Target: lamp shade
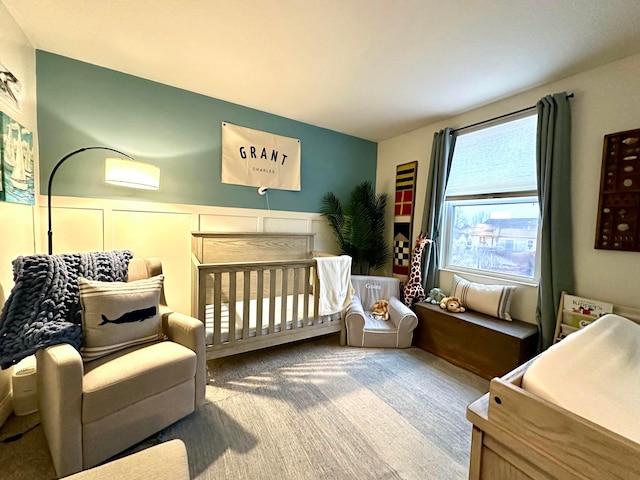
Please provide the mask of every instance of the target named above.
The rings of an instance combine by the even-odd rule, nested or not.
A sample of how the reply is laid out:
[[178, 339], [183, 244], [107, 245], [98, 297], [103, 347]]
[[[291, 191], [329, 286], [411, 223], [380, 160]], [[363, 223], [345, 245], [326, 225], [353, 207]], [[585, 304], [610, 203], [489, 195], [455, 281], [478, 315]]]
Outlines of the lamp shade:
[[105, 182], [110, 184], [132, 188], [151, 190], [159, 190], [160, 170], [157, 166], [132, 160], [119, 158], [105, 158]]

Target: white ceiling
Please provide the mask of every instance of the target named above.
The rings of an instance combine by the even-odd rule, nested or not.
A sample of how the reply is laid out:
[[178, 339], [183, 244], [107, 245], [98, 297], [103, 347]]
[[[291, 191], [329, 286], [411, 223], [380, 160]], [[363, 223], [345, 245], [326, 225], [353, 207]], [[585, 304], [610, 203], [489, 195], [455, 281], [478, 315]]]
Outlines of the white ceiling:
[[618, 59], [640, 51], [640, 0], [181, 0], [1, 0], [36, 48], [322, 127], [376, 141], [380, 141], [528, 89]]

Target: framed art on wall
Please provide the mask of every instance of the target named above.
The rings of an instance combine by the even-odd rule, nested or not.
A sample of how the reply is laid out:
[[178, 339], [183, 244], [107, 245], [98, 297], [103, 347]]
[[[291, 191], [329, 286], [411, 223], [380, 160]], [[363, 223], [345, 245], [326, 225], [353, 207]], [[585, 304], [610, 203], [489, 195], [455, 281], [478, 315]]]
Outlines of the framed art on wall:
[[0, 145], [0, 199], [9, 202], [34, 205], [34, 166], [33, 133], [4, 113], [0, 112], [0, 127], [2, 134]]
[[19, 112], [21, 109], [22, 85], [18, 78], [5, 66], [0, 61], [0, 99], [12, 108]]
[[640, 251], [640, 129], [605, 135], [604, 141], [599, 202], [595, 244], [595, 248], [600, 249], [628, 251]]
[[414, 161], [407, 163], [398, 165], [396, 169], [396, 183], [394, 209], [394, 221], [393, 276], [397, 278], [404, 284], [408, 277], [411, 256], [412, 238], [412, 228], [415, 198], [415, 187], [418, 161]]

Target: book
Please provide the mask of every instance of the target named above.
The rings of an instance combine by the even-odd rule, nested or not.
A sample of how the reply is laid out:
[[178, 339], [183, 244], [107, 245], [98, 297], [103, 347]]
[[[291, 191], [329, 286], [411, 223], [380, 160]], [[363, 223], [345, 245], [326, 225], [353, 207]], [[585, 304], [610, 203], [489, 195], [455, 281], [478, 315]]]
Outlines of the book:
[[564, 338], [570, 334], [573, 333], [578, 330], [578, 328], [571, 325], [566, 324], [562, 323], [560, 327], [560, 331], [557, 340], [558, 341]]
[[570, 325], [576, 328], [582, 328], [591, 323], [603, 315], [613, 312], [613, 304], [596, 300], [589, 299], [572, 295], [565, 294], [563, 308], [563, 323]]

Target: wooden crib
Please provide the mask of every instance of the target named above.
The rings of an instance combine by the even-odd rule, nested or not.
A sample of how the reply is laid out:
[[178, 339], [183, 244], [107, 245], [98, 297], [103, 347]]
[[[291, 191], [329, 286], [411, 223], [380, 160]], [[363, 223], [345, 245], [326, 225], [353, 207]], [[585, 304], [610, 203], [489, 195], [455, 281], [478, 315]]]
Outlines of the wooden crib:
[[205, 323], [207, 350], [207, 360], [341, 331], [341, 342], [344, 343], [345, 335], [341, 313], [323, 316], [318, 315], [318, 297], [314, 294], [319, 287], [316, 272], [316, 262], [313, 258], [313, 234], [281, 233], [226, 233], [192, 232], [192, 280], [193, 284], [192, 315]]

